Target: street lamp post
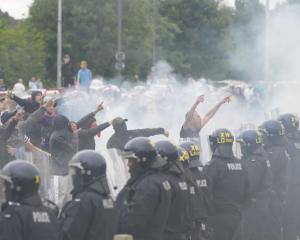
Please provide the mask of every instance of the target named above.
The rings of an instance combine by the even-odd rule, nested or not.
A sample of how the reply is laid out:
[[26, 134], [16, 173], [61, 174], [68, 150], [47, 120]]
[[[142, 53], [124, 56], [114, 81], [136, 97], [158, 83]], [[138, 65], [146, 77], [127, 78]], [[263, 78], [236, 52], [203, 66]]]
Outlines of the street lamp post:
[[62, 62], [62, 0], [58, 0], [58, 14], [57, 33], [57, 88], [61, 88], [62, 86], [62, 76], [61, 72]]
[[270, 28], [269, 30], [270, 18], [270, 0], [266, 0], [265, 13], [265, 45], [264, 62], [264, 81], [267, 82], [269, 81], [269, 67], [270, 63], [269, 52], [269, 34]]
[[157, 61], [157, 48], [156, 44], [157, 32], [157, 27], [156, 29], [157, 20], [156, 22], [158, 8], [156, 0], [153, 0], [153, 11], [152, 15], [153, 32], [152, 55], [152, 64], [154, 67]]
[[118, 26], [117, 33], [118, 31], [117, 38], [117, 52], [115, 57], [116, 59], [115, 69], [116, 69], [118, 73], [118, 76], [121, 80], [121, 74], [122, 72], [125, 68], [125, 64], [124, 62], [126, 57], [124, 52], [123, 51], [123, 40], [122, 36], [123, 28], [123, 0], [117, 0], [117, 10], [118, 22]]

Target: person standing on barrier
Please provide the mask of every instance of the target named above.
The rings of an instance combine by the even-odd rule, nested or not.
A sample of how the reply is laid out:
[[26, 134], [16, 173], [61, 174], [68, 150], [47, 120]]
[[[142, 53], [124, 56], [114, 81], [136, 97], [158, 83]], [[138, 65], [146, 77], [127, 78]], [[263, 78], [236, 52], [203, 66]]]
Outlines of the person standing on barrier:
[[76, 77], [74, 76], [76, 75], [72, 64], [71, 61], [70, 55], [69, 54], [65, 54], [63, 58], [62, 71], [62, 76], [63, 86], [64, 88], [68, 88], [74, 86]]
[[131, 140], [125, 145], [125, 151], [123, 157], [128, 160], [128, 165], [131, 176], [124, 188], [122, 189], [117, 198], [117, 205], [119, 213], [119, 233], [133, 235], [134, 239], [141, 240], [163, 240], [164, 233], [168, 221], [169, 211], [172, 199], [172, 189], [170, 184], [165, 175], [158, 170], [165, 165], [166, 161], [162, 158], [158, 158], [156, 150], [151, 142], [148, 138], [139, 137]]
[[63, 236], [63, 240], [111, 240], [116, 232], [117, 226], [117, 214], [113, 199], [111, 197], [106, 176], [106, 161], [102, 155], [92, 150], [84, 150], [75, 155], [69, 165], [73, 183], [72, 200], [64, 205], [59, 218]]
[[270, 212], [269, 207], [270, 196], [272, 185], [272, 175], [270, 162], [264, 149], [263, 148], [263, 140], [261, 135], [258, 131], [252, 130], [246, 130], [237, 138], [236, 142], [240, 145], [242, 156], [241, 160], [244, 164], [245, 168], [247, 171], [249, 185], [248, 190], [248, 196], [243, 208], [243, 214], [240, 235], [237, 235], [235, 239], [240, 240], [274, 240], [279, 239], [279, 234], [277, 233], [273, 218]]
[[241, 219], [241, 204], [245, 203], [248, 183], [246, 172], [242, 163], [234, 157], [232, 148], [234, 140], [232, 133], [226, 129], [218, 129], [209, 136], [212, 157], [211, 161], [206, 164], [204, 168], [204, 171], [209, 181], [209, 194], [211, 205], [208, 214], [208, 223], [213, 229], [213, 233], [211, 237], [212, 240], [232, 240], [239, 226]]
[[0, 239], [7, 240], [60, 240], [60, 234], [58, 222], [54, 211], [43, 205], [42, 201], [38, 193], [38, 191], [41, 179], [39, 172], [33, 165], [23, 160], [15, 160], [4, 166], [0, 173], [0, 178], [3, 184], [2, 187], [5, 191], [6, 202], [2, 206], [2, 210], [0, 220]]
[[285, 147], [290, 157], [290, 160], [288, 168], [287, 188], [286, 207], [284, 212], [283, 227], [283, 240], [297, 240], [300, 236], [299, 225], [300, 227], [300, 194], [299, 190], [300, 182], [299, 174], [300, 170], [300, 139], [299, 124], [299, 120], [297, 116], [293, 114], [284, 114], [277, 119], [282, 123], [284, 127], [286, 132], [286, 136]]
[[88, 66], [87, 61], [83, 60], [80, 64], [80, 70], [78, 72], [77, 76], [77, 80], [76, 85], [80, 86], [83, 90], [88, 90], [92, 80], [92, 74], [91, 70], [87, 68]]
[[220, 108], [223, 104], [228, 103], [230, 102], [230, 98], [231, 96], [226, 97], [214, 107], [202, 118], [200, 116], [197, 112], [196, 110], [200, 103], [203, 103], [205, 99], [204, 95], [200, 95], [196, 100], [196, 101], [191, 108], [186, 114], [185, 116], [185, 120], [182, 126], [180, 133], [180, 137], [184, 143], [185, 139], [189, 140], [187, 141], [193, 141], [197, 143], [200, 143], [200, 136], [199, 134], [202, 128], [210, 121]]

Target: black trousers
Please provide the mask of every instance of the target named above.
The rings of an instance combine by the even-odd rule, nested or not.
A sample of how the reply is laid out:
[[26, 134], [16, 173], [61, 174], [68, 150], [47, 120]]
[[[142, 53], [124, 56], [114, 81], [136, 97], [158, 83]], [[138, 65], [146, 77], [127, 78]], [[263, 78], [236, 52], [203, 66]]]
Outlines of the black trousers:
[[219, 213], [216, 215], [212, 216], [208, 218], [209, 225], [213, 228], [213, 232], [211, 238], [211, 240], [232, 240], [234, 236], [234, 235], [238, 228], [240, 224], [241, 218], [241, 216], [235, 213]]
[[289, 191], [288, 192], [286, 202], [286, 206], [284, 211], [283, 226], [283, 239], [286, 240], [297, 240], [297, 236], [300, 236], [299, 234], [300, 228], [299, 230], [300, 224], [300, 185], [293, 185], [295, 186], [291, 186]]

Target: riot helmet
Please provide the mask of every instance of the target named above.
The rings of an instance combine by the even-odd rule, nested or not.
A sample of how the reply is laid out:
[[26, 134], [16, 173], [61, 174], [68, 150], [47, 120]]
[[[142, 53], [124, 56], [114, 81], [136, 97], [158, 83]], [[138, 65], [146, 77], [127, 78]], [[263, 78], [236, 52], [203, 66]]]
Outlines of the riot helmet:
[[136, 161], [140, 167], [144, 169], [153, 168], [159, 168], [164, 166], [167, 162], [166, 160], [162, 158], [158, 158], [158, 155], [154, 145], [148, 138], [144, 137], [136, 137], [131, 140], [125, 145], [123, 154], [123, 158], [128, 159], [132, 159]]
[[74, 187], [74, 189], [80, 189], [88, 186], [92, 184], [98, 180], [106, 177], [106, 162], [103, 156], [100, 154], [92, 150], [84, 150], [77, 153], [69, 164], [69, 166], [71, 170], [72, 179]]
[[176, 146], [169, 141], [165, 140], [161, 140], [156, 143], [155, 146], [157, 152], [160, 156], [161, 157], [169, 163], [173, 163], [177, 161], [178, 159], [178, 150]]
[[299, 127], [299, 120], [297, 116], [293, 114], [283, 114], [285, 115], [281, 115], [278, 119], [283, 125], [286, 131], [286, 133], [292, 133], [298, 131]]
[[218, 129], [213, 132], [209, 137], [209, 140], [211, 151], [213, 155], [217, 155], [221, 157], [229, 157], [233, 156], [232, 147], [234, 140], [234, 138], [232, 134], [228, 129], [222, 128], [223, 129]]
[[285, 129], [282, 123], [276, 120], [267, 120], [269, 121], [265, 121], [260, 127], [259, 125], [258, 131], [262, 133], [264, 146], [268, 147], [269, 146], [275, 145], [279, 145], [283, 143], [283, 141], [285, 134]]
[[4, 180], [6, 201], [19, 202], [24, 198], [32, 195], [37, 193], [40, 185], [41, 179], [40, 173], [36, 167], [30, 163], [23, 160], [15, 160], [8, 163], [4, 166], [0, 172], [0, 179]]
[[191, 168], [195, 168], [203, 166], [200, 160], [200, 149], [198, 145], [196, 143], [192, 142], [185, 142], [180, 145], [180, 147], [181, 147], [187, 151], [189, 155], [189, 167]]
[[178, 148], [179, 160], [182, 165], [186, 168], [190, 167], [189, 166], [189, 161], [190, 159], [189, 154], [183, 147], [179, 146]]
[[246, 157], [251, 154], [255, 153], [259, 153], [262, 148], [263, 144], [263, 141], [261, 133], [257, 131], [253, 130], [248, 130], [246, 131], [245, 131], [238, 137], [236, 141], [240, 144], [241, 150], [243, 157]]

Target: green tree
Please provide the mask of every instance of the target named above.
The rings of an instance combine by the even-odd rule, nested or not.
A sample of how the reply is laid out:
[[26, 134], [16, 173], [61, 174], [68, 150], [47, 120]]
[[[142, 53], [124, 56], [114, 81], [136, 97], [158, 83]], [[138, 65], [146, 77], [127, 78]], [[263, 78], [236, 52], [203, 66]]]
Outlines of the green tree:
[[[74, 64], [78, 67], [80, 60], [84, 59], [88, 61], [90, 67], [95, 75], [100, 74], [110, 78], [115, 75], [115, 56], [117, 45], [117, 30], [116, 1], [94, 0], [85, 1], [77, 0], [65, 0], [63, 7], [63, 51], [70, 54]], [[149, 69], [152, 54], [153, 30], [153, 26], [150, 15], [152, 5], [152, 1], [144, 0], [132, 0], [130, 1], [124, 1], [123, 33], [124, 51], [126, 54], [126, 66], [125, 75], [130, 76], [137, 74], [146, 75], [146, 69]], [[48, 76], [55, 79], [56, 45], [56, 14], [57, 10], [56, 1], [48, 0], [36, 0], [32, 6], [30, 12], [31, 16], [29, 20], [31, 26], [41, 32], [46, 43], [48, 55], [46, 64], [48, 71]], [[165, 18], [158, 16], [159, 28], [160, 38], [171, 37], [176, 30], [176, 26], [169, 22]]]
[[2, 26], [0, 29], [0, 61], [1, 69], [4, 73], [7, 82], [11, 87], [13, 83], [15, 83], [18, 78], [22, 78], [25, 80], [29, 80], [33, 76], [37, 76], [43, 78], [45, 77], [46, 69], [44, 64], [45, 58], [44, 43], [39, 33], [32, 30], [25, 24], [21, 22], [16, 27]]
[[223, 79], [230, 75], [230, 67], [227, 62], [228, 58], [228, 52], [232, 49], [229, 31], [232, 18], [232, 9], [220, 5], [214, 0], [176, 0], [172, 1], [165, 1], [161, 14], [165, 16], [178, 26], [181, 31], [176, 35], [173, 45], [166, 44], [165, 47], [168, 61], [170, 61], [180, 73], [189, 74], [195, 77], [203, 77], [215, 79]]

